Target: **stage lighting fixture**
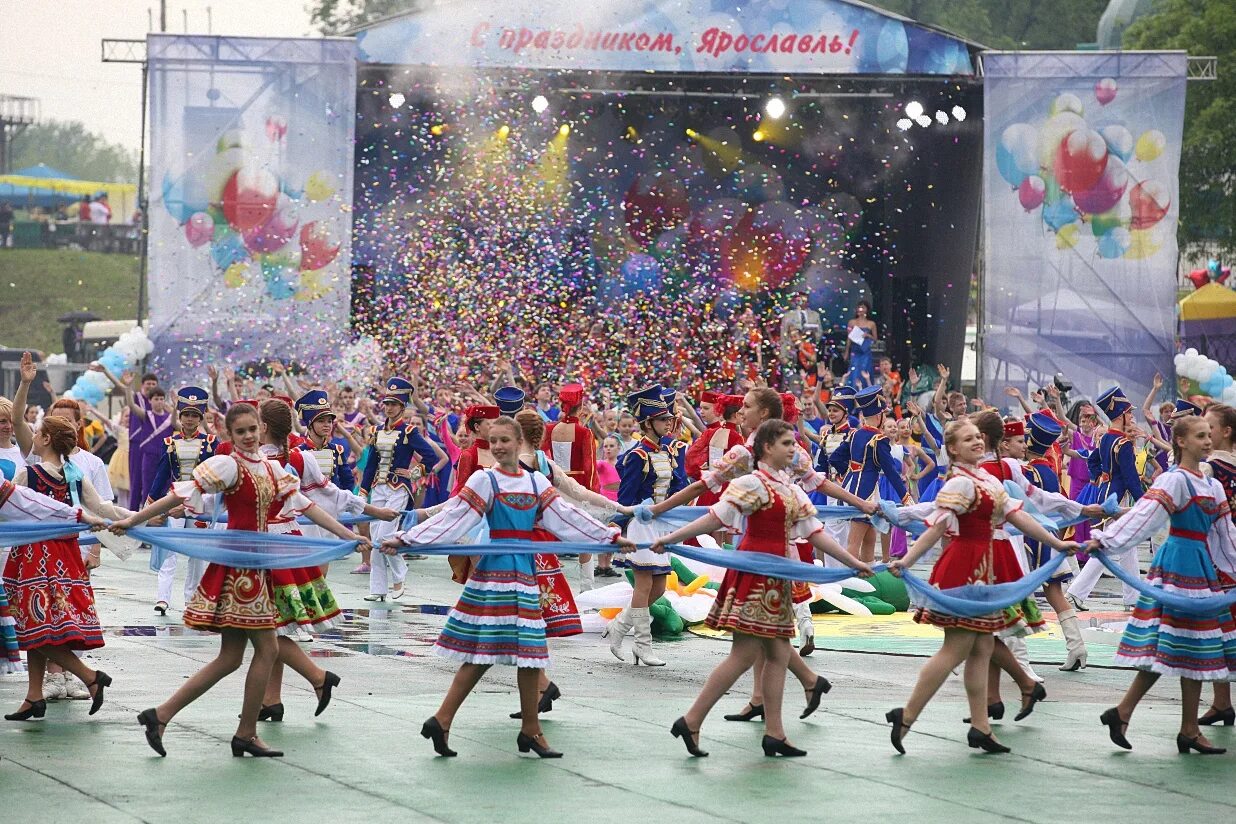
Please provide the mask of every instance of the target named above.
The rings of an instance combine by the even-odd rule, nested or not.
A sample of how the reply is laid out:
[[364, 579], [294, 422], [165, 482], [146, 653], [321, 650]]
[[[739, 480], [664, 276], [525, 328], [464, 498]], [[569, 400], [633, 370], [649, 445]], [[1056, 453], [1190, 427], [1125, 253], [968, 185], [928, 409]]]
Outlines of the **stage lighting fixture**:
[[388, 101], [391, 107], [395, 109], [401, 108], [404, 104], [406, 100], [405, 96], [401, 93], [395, 92], [389, 95]]
[[441, 136], [445, 132], [447, 128], [445, 124], [436, 124], [430, 127], [431, 135], [437, 136]]
[[935, 115], [936, 121], [942, 125], [946, 125], [949, 119], [947, 114], [943, 110], [938, 110]]
[[685, 131], [686, 137], [693, 139], [697, 138], [700, 134], [695, 130], [688, 127]]
[[898, 129], [902, 131], [906, 131], [910, 129], [913, 125], [913, 121], [908, 118], [903, 118], [898, 120], [896, 124]]
[[919, 101], [910, 101], [905, 108], [905, 112], [910, 119], [917, 121], [924, 113], [924, 107]]
[[783, 100], [779, 97], [773, 96], [766, 103], [764, 109], [767, 116], [774, 120], [779, 119], [785, 114], [786, 106]]
[[932, 123], [931, 118], [924, 114], [920, 114], [919, 116], [915, 118], [915, 122], [921, 127], [927, 128]]
[[966, 111], [962, 106], [957, 105], [952, 108], [952, 114], [954, 119], [960, 122], [965, 120], [966, 116]]
[[531, 107], [535, 113], [540, 114], [546, 111], [550, 103], [544, 95], [538, 95], [531, 101]]
[[569, 124], [562, 124], [559, 128], [558, 133], [562, 138], [568, 136], [571, 130]]
[[504, 139], [508, 137], [510, 133], [510, 129], [509, 125], [504, 124], [497, 129], [497, 134], [499, 137]]
[[761, 142], [765, 139], [766, 135], [762, 130], [758, 129], [753, 132], [752, 139], [757, 142]]

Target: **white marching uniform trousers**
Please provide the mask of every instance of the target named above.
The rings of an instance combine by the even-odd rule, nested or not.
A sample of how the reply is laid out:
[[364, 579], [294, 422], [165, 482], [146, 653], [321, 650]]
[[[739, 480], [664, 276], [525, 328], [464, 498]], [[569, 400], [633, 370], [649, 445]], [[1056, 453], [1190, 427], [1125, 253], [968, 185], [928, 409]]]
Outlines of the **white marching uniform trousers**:
[[[157, 596], [156, 600], [170, 604], [175, 572], [179, 555], [175, 553], [169, 553], [158, 571]], [[194, 594], [207, 566], [206, 562], [198, 559], [186, 557], [186, 572], [184, 586], [184, 598], [186, 605]], [[169, 519], [167, 525], [173, 528], [185, 528], [185, 519]]]
[[[1090, 596], [1091, 592], [1106, 569], [1097, 558], [1091, 557], [1079, 573], [1068, 587], [1068, 593], [1084, 600]], [[1121, 567], [1135, 576], [1140, 576], [1138, 552], [1134, 549], [1126, 552], [1116, 561]], [[1137, 602], [1139, 594], [1136, 590], [1126, 584], [1122, 584], [1122, 598], [1124, 606], [1131, 606]]]
[[[380, 552], [379, 548], [384, 538], [399, 530], [400, 518], [390, 521], [377, 520], [370, 522], [370, 539], [374, 549], [371, 555], [369, 586], [371, 595], [387, 595], [392, 578], [395, 583], [403, 584], [407, 573], [407, 562], [399, 555], [388, 555]], [[392, 487], [384, 483], [375, 486], [370, 495], [370, 502], [373, 506], [401, 511], [407, 508], [409, 501], [409, 493], [405, 486]]]

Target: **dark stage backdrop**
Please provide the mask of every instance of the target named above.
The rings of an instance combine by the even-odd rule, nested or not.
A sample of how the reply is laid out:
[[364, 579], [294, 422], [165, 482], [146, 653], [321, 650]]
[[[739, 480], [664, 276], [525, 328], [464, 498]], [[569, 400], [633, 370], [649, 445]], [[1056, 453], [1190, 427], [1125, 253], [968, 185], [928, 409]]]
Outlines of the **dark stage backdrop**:
[[[578, 377], [619, 388], [693, 367], [710, 383], [742, 374], [756, 350], [771, 358], [782, 311], [793, 291], [804, 291], [826, 326], [821, 354], [844, 343], [844, 327], [858, 300], [868, 299], [892, 357], [901, 368], [941, 360], [959, 368], [975, 255], [981, 176], [981, 93], [977, 85], [936, 79], [858, 80], [781, 89], [787, 115], [774, 121], [762, 111], [770, 80], [556, 74], [425, 78], [394, 67], [362, 67], [357, 106], [354, 245], [353, 324], [395, 352], [420, 361], [433, 378], [471, 376], [507, 355], [531, 373]], [[921, 101], [932, 124], [899, 128], [909, 101]], [[594, 89], [626, 89], [626, 93], [597, 93], [575, 88], [585, 80]], [[543, 91], [548, 107], [538, 114], [530, 104]]]

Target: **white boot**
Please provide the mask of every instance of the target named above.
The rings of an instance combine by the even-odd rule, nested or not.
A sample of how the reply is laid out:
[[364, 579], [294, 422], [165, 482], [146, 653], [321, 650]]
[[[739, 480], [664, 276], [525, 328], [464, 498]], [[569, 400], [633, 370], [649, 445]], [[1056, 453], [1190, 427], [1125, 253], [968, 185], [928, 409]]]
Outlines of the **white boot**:
[[1066, 610], [1058, 614], [1058, 620], [1066, 641], [1067, 655], [1066, 662], [1059, 669], [1063, 671], [1074, 671], [1085, 668], [1087, 664], [1087, 650], [1082, 634], [1080, 624], [1074, 610]]
[[797, 630], [800, 636], [801, 642], [799, 652], [800, 656], [808, 656], [815, 651], [814, 638], [814, 624], [809, 601], [794, 605]]
[[635, 639], [633, 647], [633, 653], [635, 664], [643, 663], [647, 666], [656, 667], [665, 666], [666, 662], [656, 657], [652, 652], [651, 617], [649, 608], [629, 609], [633, 619]]
[[587, 562], [582, 561], [579, 563], [580, 579], [579, 588], [580, 592], [584, 592], [592, 590], [595, 586], [595, 582], [594, 578], [596, 565], [596, 558], [594, 554]]
[[1023, 671], [1037, 683], [1041, 683], [1045, 680], [1033, 670], [1030, 661], [1027, 646], [1023, 637], [1007, 637], [1002, 640], [1014, 656]]
[[623, 640], [632, 627], [632, 609], [628, 608], [618, 614], [606, 627], [601, 636], [609, 641], [611, 653], [620, 660], [625, 661], [622, 645]]
[[62, 672], [50, 673], [45, 672], [43, 683], [43, 700], [48, 701], [54, 701], [68, 698], [67, 689], [65, 678], [67, 674]]

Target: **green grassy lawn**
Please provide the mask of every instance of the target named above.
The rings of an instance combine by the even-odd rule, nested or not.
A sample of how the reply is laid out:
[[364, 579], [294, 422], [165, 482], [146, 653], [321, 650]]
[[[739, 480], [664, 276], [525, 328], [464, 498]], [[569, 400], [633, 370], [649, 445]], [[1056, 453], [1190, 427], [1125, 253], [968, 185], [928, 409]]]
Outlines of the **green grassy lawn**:
[[135, 319], [138, 289], [137, 258], [132, 256], [67, 250], [30, 250], [0, 249], [0, 346], [28, 348], [54, 353], [62, 351], [61, 336], [62, 326], [55, 321], [58, 316], [77, 310], [91, 311], [104, 320]]

